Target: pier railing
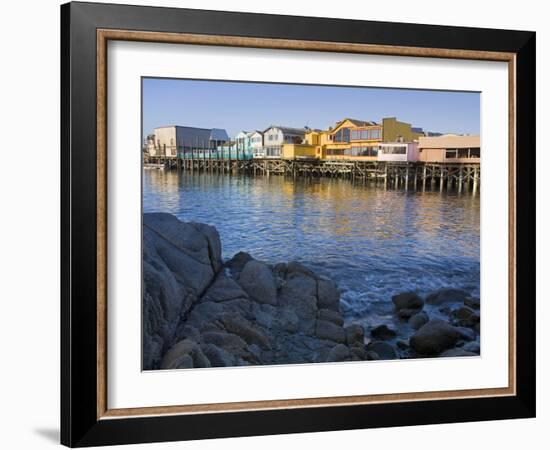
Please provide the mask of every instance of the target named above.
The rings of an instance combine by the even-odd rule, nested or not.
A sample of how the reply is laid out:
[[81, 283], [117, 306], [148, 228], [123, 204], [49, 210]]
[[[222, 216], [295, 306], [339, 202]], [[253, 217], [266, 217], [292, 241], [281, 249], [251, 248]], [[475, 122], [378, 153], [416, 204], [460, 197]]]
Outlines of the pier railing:
[[474, 192], [479, 189], [481, 172], [479, 163], [395, 162], [344, 160], [290, 159], [233, 159], [204, 157], [200, 158], [169, 158], [161, 156], [144, 158], [145, 165], [192, 172], [207, 172], [227, 174], [276, 175], [282, 175], [296, 177], [318, 177], [347, 178], [356, 180], [377, 182], [396, 187], [411, 188], [427, 187], [443, 189], [473, 190]]

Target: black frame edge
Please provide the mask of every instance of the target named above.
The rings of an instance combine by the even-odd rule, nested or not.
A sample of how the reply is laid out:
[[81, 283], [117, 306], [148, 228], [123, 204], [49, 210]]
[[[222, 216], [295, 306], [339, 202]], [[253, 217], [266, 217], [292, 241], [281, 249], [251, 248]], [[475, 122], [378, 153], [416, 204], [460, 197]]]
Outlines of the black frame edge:
[[[536, 412], [535, 375], [535, 205], [535, 33], [531, 32], [359, 21], [319, 18], [88, 3], [77, 2], [61, 5], [61, 341], [61, 444], [72, 447], [306, 432], [534, 417]], [[517, 106], [516, 151], [517, 182], [517, 299], [522, 298], [517, 305], [517, 396], [455, 400], [429, 401], [264, 411], [146, 417], [96, 420], [96, 297], [95, 272], [96, 266], [96, 80], [96, 28], [109, 28], [239, 35], [254, 37], [285, 37], [294, 39], [363, 42], [392, 45], [436, 46], [450, 48], [512, 52], [517, 54], [516, 73]], [[321, 25], [334, 24], [329, 35], [320, 30]]]

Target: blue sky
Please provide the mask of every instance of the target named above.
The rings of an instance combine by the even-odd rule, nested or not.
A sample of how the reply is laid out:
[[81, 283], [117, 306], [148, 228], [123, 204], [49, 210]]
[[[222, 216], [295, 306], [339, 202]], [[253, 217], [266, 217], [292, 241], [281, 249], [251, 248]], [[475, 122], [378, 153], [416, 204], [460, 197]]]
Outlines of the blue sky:
[[209, 128], [224, 128], [232, 138], [241, 130], [262, 130], [273, 124], [294, 127], [307, 127], [325, 129], [346, 117], [362, 120], [372, 120], [379, 122], [384, 117], [393, 117], [429, 131], [459, 133], [479, 134], [480, 124], [480, 93], [395, 89], [254, 83], [250, 82], [229, 82], [144, 78], [143, 83], [143, 130], [144, 136], [152, 132], [155, 127], [166, 125], [182, 125]]

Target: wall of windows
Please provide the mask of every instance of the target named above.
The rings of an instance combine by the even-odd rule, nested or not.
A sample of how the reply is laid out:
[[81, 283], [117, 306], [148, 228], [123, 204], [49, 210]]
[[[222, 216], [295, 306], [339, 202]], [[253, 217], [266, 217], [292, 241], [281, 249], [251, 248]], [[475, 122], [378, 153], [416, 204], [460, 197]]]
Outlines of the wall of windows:
[[463, 148], [461, 149], [447, 149], [445, 152], [445, 159], [470, 158], [480, 158], [480, 148]]
[[355, 129], [351, 130], [351, 140], [379, 140], [381, 136], [381, 130], [377, 128], [375, 129]]
[[345, 155], [354, 156], [365, 156], [376, 157], [378, 154], [378, 147], [360, 146], [353, 146], [350, 148], [346, 149], [344, 153]]
[[383, 147], [382, 150], [384, 154], [398, 154], [405, 155], [407, 150], [407, 146], [405, 145], [403, 146], [391, 146]]
[[334, 141], [337, 142], [349, 142], [350, 138], [350, 129], [348, 128], [343, 128], [337, 131], [334, 135]]

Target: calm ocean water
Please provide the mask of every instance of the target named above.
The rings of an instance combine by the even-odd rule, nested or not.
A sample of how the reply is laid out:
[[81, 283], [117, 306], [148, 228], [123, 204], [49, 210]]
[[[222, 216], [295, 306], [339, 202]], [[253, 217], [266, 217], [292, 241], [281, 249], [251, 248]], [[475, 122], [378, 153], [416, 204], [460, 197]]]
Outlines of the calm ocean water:
[[144, 170], [143, 189], [143, 212], [170, 212], [182, 220], [203, 222], [216, 226], [221, 236], [224, 258], [230, 258], [239, 251], [246, 251], [256, 258], [269, 263], [285, 262], [296, 260], [336, 281], [342, 293], [342, 309], [347, 322], [356, 322], [368, 327], [382, 323], [400, 327], [392, 311], [391, 295], [412, 289], [422, 295], [442, 287], [464, 288], [478, 297], [480, 269], [479, 196], [468, 193], [391, 190], [329, 178], [295, 180], [278, 176], [258, 177], [179, 173], [175, 171]]

